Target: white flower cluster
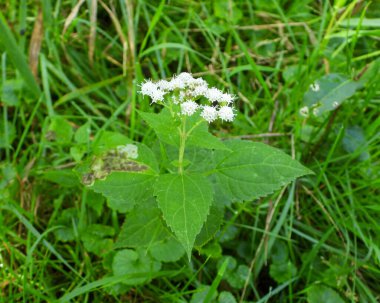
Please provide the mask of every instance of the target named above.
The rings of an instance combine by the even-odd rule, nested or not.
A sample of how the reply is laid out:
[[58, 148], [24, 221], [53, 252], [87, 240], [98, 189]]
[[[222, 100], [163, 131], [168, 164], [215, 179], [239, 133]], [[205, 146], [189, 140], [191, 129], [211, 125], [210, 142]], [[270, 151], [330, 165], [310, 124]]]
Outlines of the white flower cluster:
[[[189, 73], [184, 72], [176, 76], [173, 76], [170, 81], [162, 80], [155, 82], [148, 80], [141, 84], [141, 89], [140, 93], [144, 96], [149, 96], [153, 103], [164, 102], [165, 96], [169, 94], [172, 96], [166, 99], [180, 106], [180, 114], [190, 116], [201, 110], [200, 116], [210, 123], [219, 118], [223, 121], [232, 122], [235, 116], [234, 110], [232, 104], [234, 100], [234, 96], [224, 92], [214, 87], [208, 87], [208, 83], [203, 78], [195, 78]], [[203, 96], [212, 105], [199, 105], [196, 101]]]

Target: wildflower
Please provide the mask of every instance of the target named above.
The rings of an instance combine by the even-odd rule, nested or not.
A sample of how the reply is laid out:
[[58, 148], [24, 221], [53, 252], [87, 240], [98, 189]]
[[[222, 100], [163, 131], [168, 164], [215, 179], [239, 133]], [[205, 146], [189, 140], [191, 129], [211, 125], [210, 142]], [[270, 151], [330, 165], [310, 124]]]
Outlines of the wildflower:
[[205, 94], [205, 97], [211, 102], [215, 102], [220, 101], [223, 97], [223, 92], [222, 92], [218, 89], [214, 87], [209, 89], [208, 89]]
[[309, 110], [308, 106], [305, 106], [300, 109], [300, 114], [305, 117], [308, 117], [309, 115]]
[[332, 105], [335, 109], [336, 108], [339, 106], [339, 103], [335, 101], [334, 101]]
[[[152, 103], [162, 102], [165, 100], [168, 104], [172, 114], [192, 116], [201, 107], [201, 117], [210, 123], [219, 118], [223, 121], [232, 122], [235, 116], [233, 107], [231, 106], [236, 96], [224, 92], [215, 87], [209, 88], [207, 82], [201, 78], [194, 78], [191, 73], [183, 72], [176, 76], [174, 76], [169, 80], [161, 80], [154, 82], [147, 80], [141, 84], [141, 88], [140, 93], [145, 96], [149, 96]], [[201, 103], [204, 99], [199, 97], [203, 97], [209, 101], [212, 105], [202, 105], [198, 103], [198, 99]]]
[[157, 90], [157, 85], [152, 82], [148, 80], [149, 81], [144, 82], [141, 86], [141, 94], [145, 96], [146, 95], [151, 96], [153, 92]]
[[201, 114], [201, 118], [202, 116], [206, 121], [210, 123], [216, 120], [218, 116], [218, 113], [215, 107], [211, 106], [203, 106], [203, 110]]
[[189, 92], [190, 95], [194, 97], [204, 96], [206, 93], [208, 89], [207, 86], [203, 85], [198, 85], [200, 86], [196, 86], [193, 90]]
[[183, 72], [179, 74], [176, 78], [177, 79], [180, 81], [182, 81], [184, 84], [185, 85], [192, 83], [195, 79], [193, 78], [191, 74], [186, 72]]
[[221, 120], [224, 121], [232, 122], [234, 118], [235, 114], [233, 113], [233, 109], [231, 107], [227, 106], [222, 106], [218, 111], [218, 115]]
[[152, 100], [152, 103], [155, 103], [159, 101], [163, 101], [164, 99], [165, 92], [158, 89], [155, 92], [154, 90], [150, 96]]
[[162, 90], [166, 90], [171, 91], [173, 90], [173, 84], [170, 82], [165, 80], [161, 80], [157, 82], [157, 87]]
[[223, 93], [219, 101], [220, 102], [226, 102], [228, 104], [232, 103], [234, 101], [234, 97], [230, 94], [226, 93]]
[[172, 79], [170, 82], [170, 83], [172, 86], [173, 90], [176, 89], [184, 89], [186, 85], [184, 81], [181, 79], [177, 77], [173, 78]]
[[198, 108], [199, 106], [196, 102], [192, 101], [187, 101], [181, 104], [181, 112], [183, 115], [187, 115], [190, 116], [194, 114]]

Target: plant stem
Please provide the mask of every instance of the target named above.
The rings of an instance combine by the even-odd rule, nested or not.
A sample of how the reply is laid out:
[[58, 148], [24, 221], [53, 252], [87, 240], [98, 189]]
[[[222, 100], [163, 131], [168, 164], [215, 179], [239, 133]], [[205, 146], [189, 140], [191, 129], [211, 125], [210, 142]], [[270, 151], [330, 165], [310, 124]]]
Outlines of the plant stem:
[[179, 174], [183, 174], [183, 161], [185, 149], [186, 140], [187, 136], [186, 129], [186, 117], [183, 117], [182, 120], [182, 124], [180, 129], [179, 127], [180, 143], [179, 151], [178, 166], [178, 172]]

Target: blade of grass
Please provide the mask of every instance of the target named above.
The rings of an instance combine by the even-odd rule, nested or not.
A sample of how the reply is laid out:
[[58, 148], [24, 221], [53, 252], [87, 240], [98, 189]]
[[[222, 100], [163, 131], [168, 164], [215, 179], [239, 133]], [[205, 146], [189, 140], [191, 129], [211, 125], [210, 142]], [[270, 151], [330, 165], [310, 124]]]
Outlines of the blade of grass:
[[4, 17], [0, 11], [0, 42], [3, 48], [7, 53], [14, 66], [18, 69], [26, 84], [29, 88], [33, 94], [36, 99], [41, 95], [41, 91], [29, 67], [25, 56], [20, 50], [18, 46], [15, 38], [10, 30]]

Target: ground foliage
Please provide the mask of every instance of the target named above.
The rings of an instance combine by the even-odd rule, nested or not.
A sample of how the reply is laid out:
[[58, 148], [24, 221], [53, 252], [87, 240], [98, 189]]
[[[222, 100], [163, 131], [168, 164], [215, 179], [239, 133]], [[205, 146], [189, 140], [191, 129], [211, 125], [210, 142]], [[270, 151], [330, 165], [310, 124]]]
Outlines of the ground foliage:
[[[0, 40], [1, 62], [0, 107], [0, 302], [175, 302], [378, 302], [380, 298], [380, 253], [379, 92], [380, 88], [379, 69], [380, 5], [375, 1], [230, 1], [35, 1], [0, 1]], [[190, 262], [184, 250], [159, 216], [156, 200], [146, 198], [150, 192], [126, 189], [116, 172], [111, 179], [116, 189], [102, 186], [103, 171], [94, 173], [100, 180], [83, 174], [98, 157], [106, 158], [106, 165], [118, 170], [129, 168], [128, 184], [150, 184], [153, 173], [171, 158], [171, 147], [164, 154], [153, 130], [149, 128], [149, 116], [160, 111], [137, 93], [144, 78], [162, 79], [184, 71], [203, 77], [212, 85], [236, 95], [237, 115], [233, 123], [211, 123], [212, 134], [223, 140], [242, 139], [270, 145], [284, 151], [314, 172], [281, 189], [261, 190], [270, 195], [257, 199], [246, 187], [234, 191], [242, 194], [240, 202], [230, 201], [228, 190], [236, 176], [229, 165], [236, 160], [232, 157], [218, 167], [218, 174], [212, 184], [216, 189], [212, 215], [195, 240], [195, 247]], [[204, 187], [211, 187], [198, 172], [208, 166], [209, 152], [225, 153], [212, 138], [201, 143], [212, 150], [187, 150], [187, 157], [192, 160], [187, 168]], [[113, 162], [116, 146], [133, 142], [153, 148], [155, 156], [145, 151], [144, 164]], [[164, 176], [160, 181], [164, 187], [168, 180]], [[82, 184], [94, 182], [93, 189]], [[108, 191], [114, 199], [106, 199]], [[154, 190], [160, 196], [160, 187]]]

